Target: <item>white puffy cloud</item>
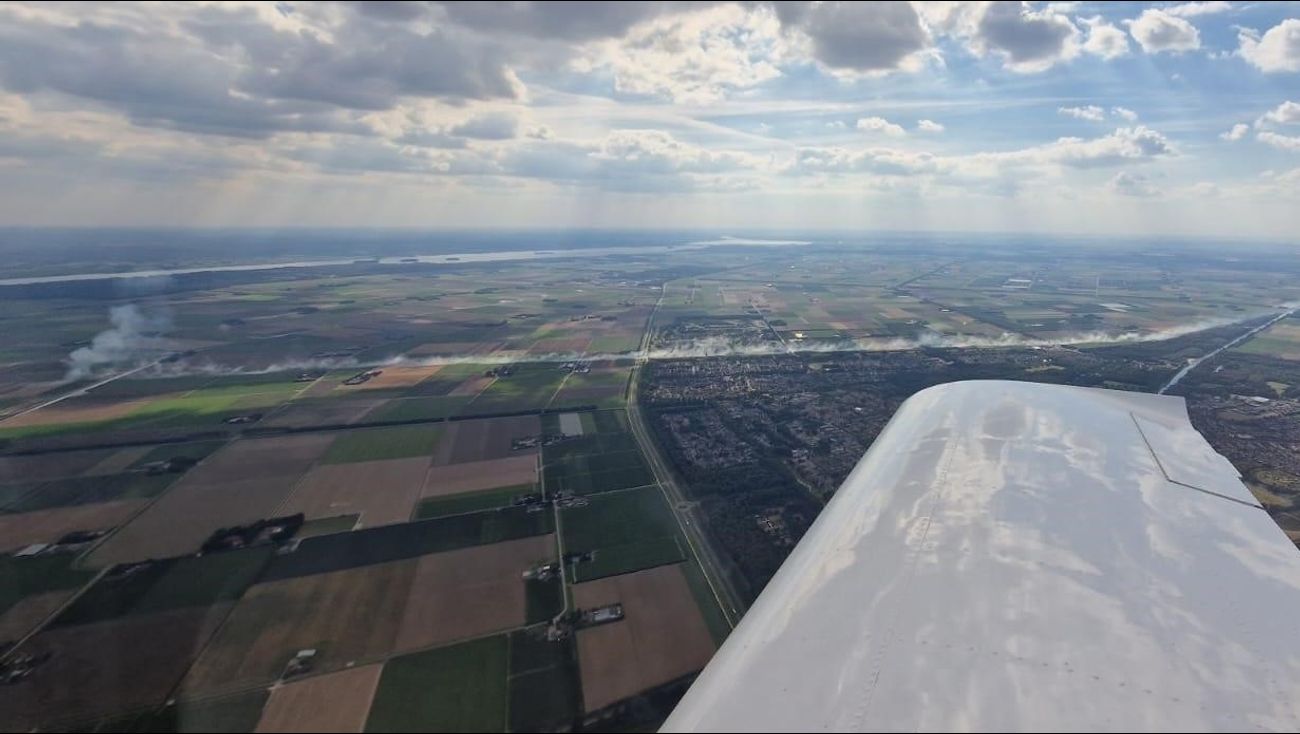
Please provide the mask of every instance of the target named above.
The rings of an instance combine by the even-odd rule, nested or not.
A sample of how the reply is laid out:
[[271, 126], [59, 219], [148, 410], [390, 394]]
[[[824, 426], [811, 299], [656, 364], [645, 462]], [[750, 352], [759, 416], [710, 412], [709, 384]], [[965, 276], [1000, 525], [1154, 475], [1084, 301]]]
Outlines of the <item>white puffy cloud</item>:
[[1091, 105], [1086, 106], [1064, 107], [1059, 107], [1057, 112], [1062, 115], [1090, 121], [1099, 122], [1103, 120], [1105, 116], [1105, 110], [1099, 106]]
[[1271, 131], [1259, 131], [1256, 136], [1257, 140], [1273, 147], [1283, 150], [1295, 152], [1300, 152], [1300, 136], [1291, 136], [1279, 134]]
[[1196, 2], [1187, 2], [1161, 8], [1165, 13], [1178, 17], [1194, 17], [1202, 15], [1215, 14], [1232, 10], [1231, 3], [1221, 0], [1209, 0]]
[[1125, 32], [1114, 25], [1107, 22], [1100, 16], [1079, 19], [1088, 28], [1087, 38], [1083, 45], [1083, 51], [1106, 60], [1114, 59], [1129, 54], [1130, 45], [1128, 36]]
[[874, 117], [861, 118], [856, 121], [856, 128], [861, 131], [880, 133], [888, 136], [897, 137], [904, 136], [906, 132], [902, 126], [891, 122], [881, 117], [873, 116]]
[[1291, 18], [1284, 20], [1260, 36], [1256, 30], [1239, 28], [1239, 55], [1260, 70], [1266, 72], [1291, 72], [1300, 71], [1300, 19]]
[[917, 129], [919, 132], [930, 133], [940, 133], [944, 132], [946, 128], [943, 124], [927, 119], [922, 119], [917, 122]]
[[1130, 33], [1146, 53], [1183, 52], [1200, 48], [1200, 35], [1195, 26], [1185, 19], [1156, 8], [1148, 8], [1136, 19], [1127, 21]]
[[1228, 130], [1220, 134], [1220, 138], [1227, 141], [1237, 141], [1241, 140], [1248, 134], [1250, 127], [1243, 123], [1238, 123]]
[[723, 5], [692, 12], [656, 17], [631, 27], [625, 36], [595, 45], [575, 62], [574, 67], [581, 71], [606, 69], [613, 74], [616, 90], [627, 94], [656, 96], [682, 103], [709, 103], [781, 76], [780, 66], [787, 51], [776, 15], [767, 8], [752, 9], [737, 5]]
[[1111, 107], [1111, 115], [1122, 119], [1129, 122], [1133, 122], [1137, 120], [1139, 115], [1133, 110], [1120, 106]]
[[1289, 125], [1300, 124], [1300, 104], [1292, 101], [1285, 101], [1276, 108], [1264, 114], [1256, 123], [1257, 127], [1269, 123], [1283, 125]]

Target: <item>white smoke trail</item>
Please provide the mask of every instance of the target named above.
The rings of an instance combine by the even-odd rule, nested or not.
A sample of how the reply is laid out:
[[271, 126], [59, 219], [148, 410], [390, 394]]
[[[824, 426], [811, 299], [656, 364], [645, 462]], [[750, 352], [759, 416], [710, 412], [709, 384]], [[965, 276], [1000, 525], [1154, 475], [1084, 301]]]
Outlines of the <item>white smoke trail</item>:
[[[547, 353], [499, 352], [493, 354], [421, 357], [400, 355], [383, 360], [360, 361], [354, 358], [326, 358], [289, 360], [254, 369], [187, 360], [156, 366], [148, 376], [161, 377], [195, 374], [218, 376], [253, 375], [289, 372], [464, 364], [495, 365], [524, 363], [589, 362], [636, 359], [667, 360], [841, 352], [881, 352], [904, 351], [922, 348], [1013, 348], [1132, 344], [1163, 341], [1211, 329], [1238, 324], [1279, 313], [1272, 309], [1234, 318], [1208, 319], [1146, 333], [1112, 333], [1101, 331], [1080, 332], [1052, 339], [1036, 339], [1014, 334], [1004, 334], [998, 337], [952, 336], [925, 334], [917, 338], [862, 339], [831, 341], [742, 344], [724, 337], [716, 337], [654, 348], [646, 352], [592, 353], [555, 352]], [[1292, 303], [1280, 308], [1296, 308]]]
[[171, 317], [163, 311], [149, 316], [133, 304], [110, 307], [109, 318], [111, 328], [97, 334], [88, 346], [79, 348], [70, 353], [67, 359], [68, 368], [64, 381], [72, 381], [90, 377], [98, 366], [141, 361], [164, 347], [156, 335], [171, 328]]

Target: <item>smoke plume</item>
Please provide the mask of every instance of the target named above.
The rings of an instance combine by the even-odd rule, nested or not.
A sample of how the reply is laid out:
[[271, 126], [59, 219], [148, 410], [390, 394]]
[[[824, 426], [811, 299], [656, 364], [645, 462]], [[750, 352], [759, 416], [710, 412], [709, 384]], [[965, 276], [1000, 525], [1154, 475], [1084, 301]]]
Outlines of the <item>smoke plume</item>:
[[164, 313], [149, 315], [144, 313], [134, 304], [110, 307], [108, 316], [111, 328], [97, 334], [88, 346], [78, 348], [68, 355], [68, 370], [65, 381], [74, 381], [91, 376], [98, 367], [106, 365], [117, 365], [139, 361], [162, 348], [158, 335], [171, 327], [170, 317]]

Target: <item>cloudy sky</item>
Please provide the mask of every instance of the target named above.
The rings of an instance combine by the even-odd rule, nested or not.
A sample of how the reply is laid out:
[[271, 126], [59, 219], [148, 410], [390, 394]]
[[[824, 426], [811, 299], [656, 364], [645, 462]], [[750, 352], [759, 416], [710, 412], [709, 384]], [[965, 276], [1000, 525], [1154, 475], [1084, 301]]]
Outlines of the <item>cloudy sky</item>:
[[284, 3], [0, 4], [0, 225], [346, 226], [635, 228], [959, 230], [1293, 237], [1300, 225], [1300, 10], [1296, 3], [677, 3]]

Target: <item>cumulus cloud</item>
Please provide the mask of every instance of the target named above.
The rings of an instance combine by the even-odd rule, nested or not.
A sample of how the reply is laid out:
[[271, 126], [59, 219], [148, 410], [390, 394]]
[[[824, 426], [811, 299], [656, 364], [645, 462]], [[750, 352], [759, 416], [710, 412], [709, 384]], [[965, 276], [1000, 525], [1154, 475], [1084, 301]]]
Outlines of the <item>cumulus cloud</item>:
[[1006, 68], [1019, 72], [1039, 72], [1077, 56], [1081, 47], [1079, 41], [1080, 31], [1066, 15], [1049, 7], [1035, 11], [1026, 3], [1002, 0], [988, 5], [979, 19], [967, 46], [979, 56], [991, 53], [1001, 57]]
[[1243, 123], [1238, 123], [1228, 130], [1220, 134], [1221, 139], [1229, 141], [1238, 141], [1242, 139], [1248, 134], [1250, 127]]
[[1221, 0], [1212, 0], [1199, 2], [1186, 2], [1162, 8], [1164, 12], [1170, 15], [1178, 17], [1194, 17], [1202, 15], [1215, 14], [1232, 10], [1231, 3]]
[[1146, 53], [1172, 52], [1177, 53], [1194, 50], [1200, 48], [1200, 37], [1199, 32], [1194, 25], [1185, 19], [1158, 8], [1148, 8], [1136, 19], [1127, 21], [1130, 33]]
[[1300, 71], [1300, 19], [1293, 18], [1284, 20], [1260, 36], [1257, 31], [1245, 28], [1239, 29], [1239, 55], [1254, 66], [1264, 72], [1291, 72]]
[[1279, 134], [1271, 131], [1259, 131], [1256, 136], [1257, 140], [1273, 147], [1283, 150], [1294, 152], [1300, 151], [1300, 136], [1291, 136]]
[[1256, 123], [1257, 126], [1268, 124], [1291, 125], [1300, 124], [1300, 104], [1292, 101], [1285, 101], [1276, 108], [1264, 114]]
[[1107, 22], [1100, 16], [1096, 16], [1079, 20], [1088, 28], [1087, 38], [1083, 45], [1083, 51], [1106, 60], [1118, 58], [1128, 54], [1130, 49], [1130, 44], [1126, 33], [1114, 25]]
[[873, 116], [874, 117], [861, 118], [856, 121], [856, 128], [861, 131], [884, 134], [888, 136], [897, 137], [905, 136], [906, 132], [902, 126], [891, 122], [881, 117]]
[[1098, 106], [1091, 105], [1080, 107], [1059, 107], [1057, 111], [1059, 114], [1089, 121], [1099, 122], [1103, 120], [1105, 116], [1105, 110]]
[[1120, 106], [1111, 107], [1111, 112], [1112, 116], [1118, 117], [1126, 121], [1131, 122], [1138, 120], [1138, 114], [1133, 110]]
[[607, 70], [613, 75], [616, 89], [625, 94], [655, 96], [685, 103], [709, 103], [781, 76], [780, 66], [786, 51], [780, 32], [780, 24], [771, 10], [764, 8], [752, 9], [736, 5], [722, 5], [693, 12], [658, 17], [632, 27], [625, 36], [593, 46], [573, 65], [579, 70]]
[[940, 133], [944, 132], [946, 128], [943, 124], [927, 119], [922, 119], [917, 122], [917, 129], [919, 132], [930, 133]]
[[852, 72], [879, 73], [920, 68], [932, 43], [932, 39], [916, 10], [910, 3], [900, 2], [863, 3], [859, 2], [776, 2], [774, 8], [784, 30], [808, 46], [812, 57], [830, 69]]

